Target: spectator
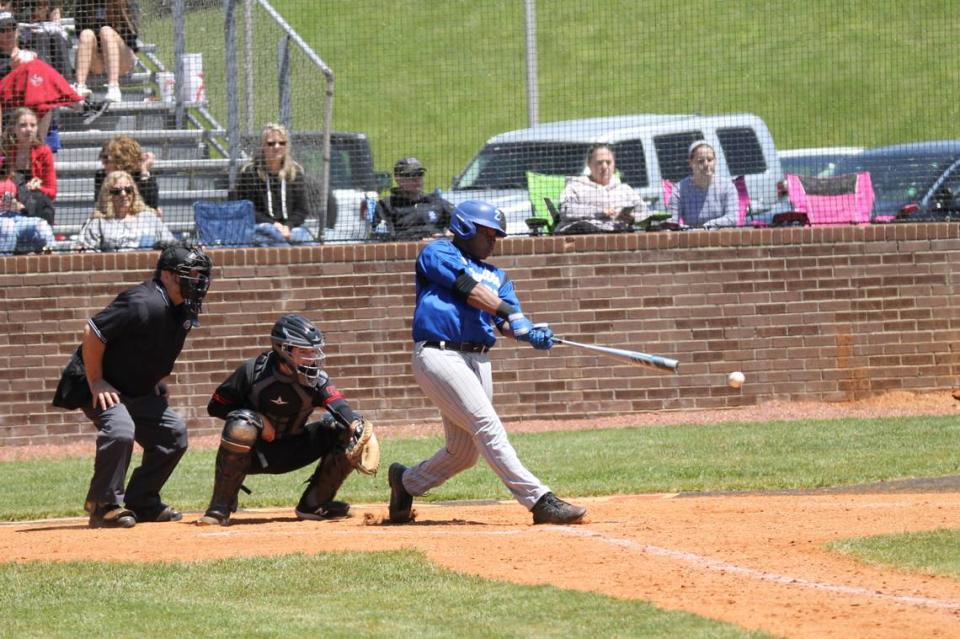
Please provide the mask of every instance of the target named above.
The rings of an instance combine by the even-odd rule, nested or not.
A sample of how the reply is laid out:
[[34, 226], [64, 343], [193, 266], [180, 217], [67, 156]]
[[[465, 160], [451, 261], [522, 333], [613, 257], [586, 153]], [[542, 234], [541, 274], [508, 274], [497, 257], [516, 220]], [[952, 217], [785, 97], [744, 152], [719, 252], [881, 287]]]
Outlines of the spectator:
[[69, 81], [73, 74], [69, 56], [71, 47], [65, 30], [61, 25], [61, 9], [49, 0], [23, 0], [18, 4], [18, 21], [25, 24], [20, 28], [19, 39], [21, 48], [36, 52], [38, 56]]
[[378, 202], [372, 225], [375, 230], [381, 220], [385, 221], [391, 239], [402, 240], [413, 240], [431, 237], [442, 237], [448, 227], [453, 209], [453, 205], [441, 197], [438, 192], [427, 194], [423, 192], [424, 175], [426, 170], [416, 157], [408, 157], [398, 161], [394, 166], [393, 174], [397, 184], [391, 191], [390, 196]]
[[[52, 404], [71, 411], [80, 408], [97, 429], [94, 469], [85, 502], [90, 528], [129, 528], [144, 522], [172, 522], [182, 519], [182, 513], [162, 501], [160, 493], [188, 447], [188, 430], [183, 418], [169, 406], [165, 378], [171, 373], [188, 335], [196, 325], [211, 280], [212, 262], [200, 248], [179, 243], [162, 250], [152, 278], [119, 294], [113, 301], [85, 323], [81, 343], [63, 371]], [[125, 480], [136, 442], [143, 449], [142, 464], [133, 470], [125, 487]]]
[[304, 171], [291, 155], [289, 135], [285, 127], [276, 123], [267, 123], [261, 132], [261, 143], [252, 160], [241, 169], [233, 199], [245, 199], [253, 203], [255, 213], [256, 231], [254, 241], [259, 245], [313, 242], [313, 237], [303, 225], [308, 215]]
[[107, 175], [102, 186], [97, 206], [90, 219], [85, 223], [80, 235], [81, 249], [109, 251], [153, 248], [174, 242], [175, 238], [156, 213], [143, 202], [133, 178], [125, 171], [114, 171]]
[[102, 184], [106, 175], [114, 171], [125, 171], [135, 180], [142, 199], [149, 208], [155, 209], [158, 215], [162, 216], [159, 206], [159, 187], [156, 179], [150, 172], [155, 160], [154, 154], [150, 152], [144, 152], [136, 140], [126, 135], [118, 135], [103, 144], [99, 157], [103, 167], [97, 171], [94, 177], [94, 198], [99, 197]]
[[122, 102], [122, 97], [119, 85], [119, 76], [129, 74], [136, 62], [139, 17], [136, 4], [127, 0], [77, 0], [74, 9], [75, 27], [78, 34], [75, 74], [76, 79], [75, 90], [84, 99], [93, 94], [86, 84], [88, 74], [107, 74], [106, 102]]
[[47, 63], [39, 59], [35, 52], [21, 49], [18, 40], [18, 23], [10, 12], [0, 10], [0, 103], [5, 109], [25, 106], [31, 108], [39, 119], [39, 137], [44, 140], [51, 125], [54, 107], [73, 105], [81, 100], [63, 76]]
[[0, 181], [0, 253], [6, 254], [13, 253], [23, 253], [48, 250], [54, 239], [51, 227], [44, 219], [25, 215], [23, 205], [17, 198], [17, 187], [11, 179]]
[[589, 148], [586, 161], [589, 174], [570, 179], [560, 197], [560, 220], [555, 233], [582, 233], [632, 231], [635, 215], [646, 213], [646, 205], [634, 189], [621, 181], [615, 172], [615, 156], [610, 144], [598, 143]]
[[715, 181], [715, 170], [716, 158], [714, 148], [704, 140], [698, 140], [691, 144], [688, 151], [688, 159], [692, 174], [679, 182], [672, 192], [668, 206], [672, 222], [695, 228], [714, 228], [726, 226], [736, 226], [739, 207], [739, 199], [735, 186], [728, 180]]
[[24, 215], [42, 218], [51, 226], [54, 222], [54, 209], [53, 202], [57, 195], [57, 179], [54, 159], [51, 149], [38, 137], [38, 123], [36, 115], [30, 108], [20, 107], [13, 112], [11, 123], [3, 137], [3, 171], [18, 185], [18, 199], [22, 205]]

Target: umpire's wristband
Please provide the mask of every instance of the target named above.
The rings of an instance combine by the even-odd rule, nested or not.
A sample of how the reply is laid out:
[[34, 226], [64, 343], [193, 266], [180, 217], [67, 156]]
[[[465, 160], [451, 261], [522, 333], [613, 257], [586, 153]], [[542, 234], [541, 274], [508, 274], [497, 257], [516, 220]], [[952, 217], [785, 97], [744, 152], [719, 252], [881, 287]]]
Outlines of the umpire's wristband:
[[519, 314], [519, 310], [515, 308], [511, 305], [506, 302], [501, 302], [496, 311], [496, 315], [501, 318], [509, 321], [511, 315]]

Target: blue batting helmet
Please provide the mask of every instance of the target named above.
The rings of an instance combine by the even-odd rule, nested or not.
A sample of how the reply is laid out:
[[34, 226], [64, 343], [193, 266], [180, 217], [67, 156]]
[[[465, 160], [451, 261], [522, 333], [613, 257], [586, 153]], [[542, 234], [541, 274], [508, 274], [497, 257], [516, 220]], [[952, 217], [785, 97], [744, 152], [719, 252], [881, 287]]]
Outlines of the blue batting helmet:
[[480, 200], [466, 200], [457, 205], [451, 217], [450, 230], [458, 237], [465, 240], [472, 238], [477, 233], [477, 226], [482, 226], [494, 229], [499, 237], [506, 237], [506, 222], [504, 213], [491, 204]]

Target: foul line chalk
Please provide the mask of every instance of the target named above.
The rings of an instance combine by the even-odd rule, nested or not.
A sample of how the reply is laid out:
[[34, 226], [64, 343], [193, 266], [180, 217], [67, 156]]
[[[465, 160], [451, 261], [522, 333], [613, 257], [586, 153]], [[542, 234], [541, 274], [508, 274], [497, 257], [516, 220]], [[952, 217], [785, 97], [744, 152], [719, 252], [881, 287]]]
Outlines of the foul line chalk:
[[916, 596], [888, 594], [878, 590], [827, 583], [745, 567], [693, 553], [639, 543], [631, 540], [618, 538], [587, 530], [571, 527], [553, 527], [549, 531], [569, 535], [594, 539], [612, 545], [639, 551], [650, 555], [669, 558], [692, 564], [698, 567], [714, 571], [740, 575], [763, 581], [849, 595], [859, 596], [905, 604], [918, 605], [948, 610], [960, 610], [960, 602]]

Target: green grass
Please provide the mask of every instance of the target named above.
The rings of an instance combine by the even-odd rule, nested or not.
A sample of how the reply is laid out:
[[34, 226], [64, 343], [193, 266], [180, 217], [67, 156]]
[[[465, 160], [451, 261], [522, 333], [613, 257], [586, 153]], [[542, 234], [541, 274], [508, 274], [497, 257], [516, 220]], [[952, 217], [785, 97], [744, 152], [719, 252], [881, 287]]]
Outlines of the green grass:
[[[953, 31], [954, 7], [940, 0], [878, 3], [872, 0], [789, 2], [676, 2], [672, 0], [554, 0], [536, 3], [540, 121], [643, 112], [675, 113], [752, 111], [765, 119], [779, 148], [849, 144], [869, 146], [906, 141], [955, 137], [960, 106], [952, 95], [960, 44]], [[379, 169], [389, 168], [397, 158], [416, 153], [430, 169], [427, 186], [447, 186], [490, 135], [528, 125], [523, 4], [518, 0], [438, 0], [404, 5], [402, 10], [388, 0], [341, 2], [275, 0], [274, 5], [335, 72], [334, 128], [369, 133]], [[203, 52], [211, 109], [225, 122], [223, 10], [205, 10], [188, 14], [186, 50]], [[256, 126], [277, 117], [275, 54], [279, 33], [258, 9], [255, 34], [257, 103]], [[323, 81], [299, 53], [293, 53], [294, 128], [320, 129]], [[161, 45], [161, 58], [169, 60], [170, 22], [145, 19], [144, 37]]]
[[[707, 426], [675, 426], [512, 435], [511, 439], [525, 464], [560, 494], [572, 496], [627, 493], [795, 488], [811, 488], [902, 478], [960, 474], [960, 459], [956, 454], [956, 442], [960, 436], [960, 422], [953, 417], [918, 417], [890, 419], [783, 422], [764, 424], [722, 424]], [[92, 468], [91, 458], [10, 462], [0, 464], [0, 520], [10, 520], [82, 514], [82, 505]], [[384, 502], [388, 493], [386, 467], [392, 460], [411, 464], [430, 456], [442, 443], [436, 438], [383, 440], [384, 472], [373, 478], [353, 473], [340, 492], [341, 498], [360, 503]], [[164, 491], [165, 499], [183, 509], [202, 510], [207, 504], [212, 486], [214, 450], [187, 452]], [[241, 506], [295, 506], [311, 468], [288, 474], [250, 476], [246, 483], [254, 492], [241, 497]], [[423, 501], [494, 498], [509, 499], [509, 494], [485, 464], [481, 463], [431, 492]]]
[[831, 550], [850, 554], [868, 563], [893, 566], [930, 574], [946, 576], [960, 579], [960, 528], [896, 535], [888, 535], [835, 541], [827, 545]]
[[0, 637], [287, 637], [582, 637], [723, 638], [767, 636], [684, 613], [659, 610], [641, 602], [624, 601], [593, 594], [564, 591], [551, 587], [523, 587], [461, 575], [434, 566], [414, 552], [397, 552], [302, 555], [192, 563], [140, 564], [82, 562], [43, 564], [0, 564]]

